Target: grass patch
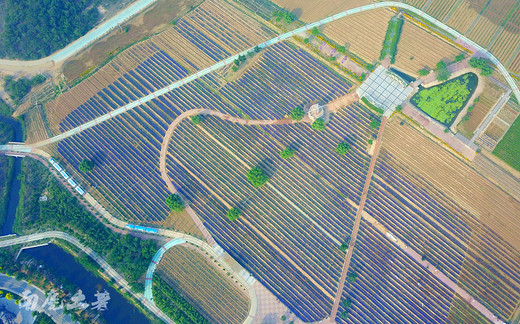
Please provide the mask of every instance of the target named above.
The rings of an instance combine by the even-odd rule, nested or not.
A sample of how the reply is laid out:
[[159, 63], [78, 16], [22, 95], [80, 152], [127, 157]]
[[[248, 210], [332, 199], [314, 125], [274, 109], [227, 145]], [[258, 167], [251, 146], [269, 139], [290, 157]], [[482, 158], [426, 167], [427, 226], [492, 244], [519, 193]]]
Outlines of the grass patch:
[[400, 37], [400, 35], [404, 21], [404, 19], [395, 16], [389, 21], [387, 30], [383, 44], [383, 47], [380, 54], [380, 60], [382, 60], [389, 55], [391, 63], [395, 63], [395, 56], [397, 52], [397, 47]]
[[478, 82], [478, 77], [473, 73], [468, 73], [430, 88], [423, 88], [410, 99], [412, 103], [431, 117], [448, 127], [452, 124], [455, 118], [460, 111], [466, 104], [476, 89]]
[[384, 110], [374, 105], [364, 97], [363, 98], [362, 96], [361, 101], [372, 110], [378, 113], [379, 114], [384, 114]]
[[520, 116], [513, 123], [502, 139], [497, 145], [493, 151], [493, 154], [520, 172]]

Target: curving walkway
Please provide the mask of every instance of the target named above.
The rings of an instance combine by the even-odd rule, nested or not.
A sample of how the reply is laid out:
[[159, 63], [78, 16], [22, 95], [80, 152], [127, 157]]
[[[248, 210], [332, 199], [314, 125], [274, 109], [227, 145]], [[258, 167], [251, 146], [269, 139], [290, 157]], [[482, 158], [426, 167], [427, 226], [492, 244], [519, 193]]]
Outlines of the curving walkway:
[[[353, 14], [380, 8], [394, 7], [404, 9], [416, 14], [445, 31], [451, 34], [457, 38], [456, 42], [464, 44], [466, 46], [474, 48], [482, 53], [495, 65], [502, 74], [515, 95], [518, 101], [520, 101], [520, 91], [516, 83], [501, 62], [487, 50], [455, 30], [429, 15], [410, 5], [399, 2], [391, 1], [385, 1], [363, 6], [344, 11], [288, 32], [257, 45], [261, 48], [265, 48], [292, 37], [298, 34]], [[97, 125], [160, 96], [184, 85], [234, 62], [241, 55], [245, 55], [254, 49], [254, 46], [219, 62], [209, 67], [199, 71], [187, 77], [177, 81], [126, 105], [118, 108], [106, 114], [96, 118], [77, 127], [48, 139], [29, 145], [0, 145], [0, 151], [4, 151], [9, 150], [19, 152], [29, 152], [34, 148], [43, 146], [60, 141], [76, 134], [84, 130]]]
[[[159, 164], [161, 177], [167, 186], [169, 191], [174, 194], [178, 192], [168, 175], [166, 168], [166, 157], [170, 141], [174, 131], [179, 124], [186, 118], [198, 115], [210, 115], [235, 123], [246, 125], [264, 125], [287, 124], [292, 123], [292, 120], [288, 119], [274, 120], [249, 120], [236, 117], [215, 110], [203, 109], [194, 109], [183, 112], [182, 114], [175, 118], [166, 131], [161, 147]], [[188, 205], [186, 200], [181, 196], [185, 203], [186, 209], [185, 209], [197, 226], [205, 238], [212, 246], [216, 244], [214, 240], [206, 228], [191, 207]]]
[[[193, 237], [187, 236], [184, 238], [176, 238], [168, 242], [159, 249], [154, 256], [147, 270], [145, 280], [145, 290], [144, 295], [154, 306], [152, 289], [153, 275], [157, 266], [165, 253], [174, 246], [186, 243], [192, 243], [202, 248], [211, 257], [222, 262], [222, 258], [217, 254], [213, 248], [206, 243]], [[252, 323], [257, 313], [258, 307], [258, 302], [257, 295], [254, 288], [243, 278], [241, 274], [235, 272], [230, 266], [226, 265], [225, 267], [226, 271], [230, 272], [247, 290], [250, 302], [250, 306], [248, 316], [244, 322], [245, 323]]]
[[138, 0], [121, 11], [116, 14], [115, 16], [95, 27], [86, 34], [68, 45], [64, 48], [54, 53], [47, 57], [36, 60], [27, 61], [17, 60], [0, 59], [0, 70], [8, 70], [17, 71], [30, 69], [35, 70], [47, 69], [51, 68], [58, 63], [64, 61], [90, 45], [91, 43], [105, 35], [115, 28], [146, 8], [157, 0]]
[[127, 292], [129, 293], [138, 300], [154, 314], [167, 323], [174, 323], [162, 311], [140, 293], [134, 293], [126, 280], [120, 275], [102, 258], [90, 248], [85, 246], [76, 238], [66, 233], [58, 231], [52, 231], [48, 232], [33, 234], [0, 241], [0, 248], [15, 245], [28, 243], [44, 239], [55, 238], [64, 240], [76, 246], [98, 263], [108, 276], [111, 278]]

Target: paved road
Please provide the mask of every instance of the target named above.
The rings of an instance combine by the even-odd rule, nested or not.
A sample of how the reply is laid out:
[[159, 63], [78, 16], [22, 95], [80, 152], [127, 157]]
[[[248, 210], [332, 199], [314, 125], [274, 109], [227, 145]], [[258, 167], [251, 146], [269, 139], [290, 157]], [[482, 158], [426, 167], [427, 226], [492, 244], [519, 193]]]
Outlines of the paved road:
[[66, 233], [57, 231], [50, 231], [52, 232], [47, 232], [28, 235], [0, 241], [0, 248], [20, 244], [29, 243], [35, 241], [52, 238], [62, 239], [76, 246], [98, 263], [108, 276], [111, 278], [127, 292], [131, 294], [153, 313], [155, 314], [166, 323], [174, 323], [164, 313], [140, 293], [134, 293], [126, 280], [120, 275], [102, 258], [98, 254], [88, 247], [84, 246], [78, 239]]
[[[490, 52], [450, 27], [418, 9], [407, 4], [391, 1], [384, 1], [347, 10], [315, 22], [296, 29], [278, 36], [258, 45], [261, 48], [265, 48], [301, 33], [353, 14], [380, 8], [395, 7], [408, 10], [418, 15], [447, 32], [453, 35], [466, 44], [485, 54], [496, 66], [503, 75], [519, 102], [520, 100], [520, 91], [514, 80], [509, 74], [504, 66]], [[241, 55], [245, 55], [255, 47], [253, 47], [242, 52], [227, 58], [211, 66], [143, 97], [137, 100], [94, 119], [82, 125], [46, 140], [29, 145], [0, 145], [0, 150], [8, 150], [20, 152], [29, 152], [34, 148], [43, 146], [57, 142], [110, 119], [145, 103], [174, 89], [182, 86], [212, 72], [232, 63]]]
[[53, 319], [54, 323], [78, 323], [73, 321], [70, 315], [64, 315], [62, 310], [50, 310], [46, 307], [42, 310], [42, 305], [46, 299], [46, 295], [40, 288], [33, 286], [29, 284], [25, 281], [17, 280], [16, 279], [0, 273], [0, 290], [9, 291], [18, 295], [21, 296], [25, 290], [29, 290], [33, 294], [38, 296], [38, 301], [36, 310], [39, 312], [44, 312]]
[[346, 279], [350, 263], [353, 253], [363, 213], [364, 208], [370, 185], [375, 164], [378, 156], [387, 119], [385, 115], [382, 119], [381, 125], [379, 129], [374, 151], [372, 155], [365, 182], [359, 206], [358, 205], [354, 226], [351, 235], [349, 246], [345, 258], [343, 268], [331, 313], [329, 318], [331, 321], [335, 321]]
[[88, 46], [93, 42], [105, 35], [113, 29], [118, 27], [122, 23], [123, 23], [146, 8], [157, 0], [138, 0], [118, 13], [113, 17], [93, 29], [83, 36], [62, 49], [54, 53], [47, 57], [37, 60], [28, 61], [0, 59], [0, 70], [9, 70], [44, 69], [50, 68], [57, 63], [61, 62], [74, 55]]

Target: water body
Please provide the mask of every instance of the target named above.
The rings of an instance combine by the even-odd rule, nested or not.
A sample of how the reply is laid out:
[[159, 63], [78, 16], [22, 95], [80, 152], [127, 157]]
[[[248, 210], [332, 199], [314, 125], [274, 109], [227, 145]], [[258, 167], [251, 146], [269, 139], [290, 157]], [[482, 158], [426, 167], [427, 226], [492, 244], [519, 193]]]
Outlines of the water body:
[[114, 289], [108, 285], [105, 281], [86, 270], [80, 263], [75, 260], [73, 256], [63, 250], [59, 247], [53, 244], [25, 250], [21, 253], [34, 257], [44, 263], [44, 267], [51, 268], [58, 274], [66, 277], [72, 283], [79, 287], [82, 291], [86, 298], [86, 302], [91, 303], [98, 299], [94, 296], [98, 290], [102, 292], [105, 290], [110, 293], [110, 299], [108, 302], [108, 310], [102, 312], [102, 316], [110, 323], [119, 324], [134, 324], [150, 323], [147, 317], [143, 314], [133, 305]]
[[[1, 234], [3, 235], [12, 234], [13, 232], [12, 228], [13, 228], [17, 207], [19, 202], [20, 180], [17, 178], [21, 171], [21, 162], [22, 158], [14, 158], [15, 160], [13, 174], [11, 181], [11, 185], [8, 200], [6, 220], [2, 227]], [[19, 142], [23, 142], [23, 134], [21, 124], [17, 120], [0, 116], [0, 120], [4, 123], [10, 124], [14, 130], [14, 141]]]

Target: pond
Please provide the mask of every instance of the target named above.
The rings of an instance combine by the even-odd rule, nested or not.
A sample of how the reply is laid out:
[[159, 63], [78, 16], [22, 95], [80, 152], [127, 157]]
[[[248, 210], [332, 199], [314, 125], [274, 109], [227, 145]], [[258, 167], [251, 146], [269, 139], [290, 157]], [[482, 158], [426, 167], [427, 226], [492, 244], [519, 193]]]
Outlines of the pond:
[[73, 284], [81, 289], [86, 298], [86, 302], [91, 303], [98, 299], [94, 296], [98, 291], [102, 292], [106, 290], [110, 295], [110, 299], [108, 302], [108, 309], [100, 314], [110, 323], [120, 323], [129, 324], [150, 323], [149, 319], [143, 314], [133, 305], [113, 288], [108, 285], [105, 281], [86, 270], [80, 263], [75, 260], [73, 256], [63, 250], [59, 247], [53, 244], [48, 245], [25, 250], [22, 252], [38, 260], [42, 263], [44, 267], [52, 268], [57, 275], [64, 276]]

